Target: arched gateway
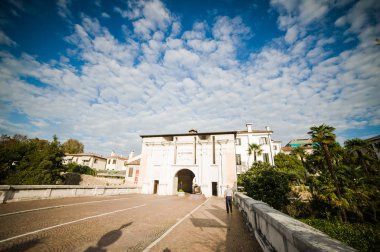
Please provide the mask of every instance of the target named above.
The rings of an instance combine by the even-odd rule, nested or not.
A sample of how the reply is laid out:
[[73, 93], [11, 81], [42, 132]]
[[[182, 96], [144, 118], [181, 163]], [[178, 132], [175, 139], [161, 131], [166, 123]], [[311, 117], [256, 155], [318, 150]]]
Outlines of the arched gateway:
[[174, 177], [174, 179], [173, 188], [174, 192], [179, 192], [177, 191], [181, 189], [185, 192], [189, 193], [193, 193], [193, 182], [195, 175], [191, 170], [187, 169], [182, 169], [178, 171]]

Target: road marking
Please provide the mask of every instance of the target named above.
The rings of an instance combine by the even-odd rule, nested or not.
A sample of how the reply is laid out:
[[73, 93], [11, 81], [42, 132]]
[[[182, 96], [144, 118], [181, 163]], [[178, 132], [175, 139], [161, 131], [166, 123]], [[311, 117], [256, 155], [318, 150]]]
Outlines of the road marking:
[[51, 209], [55, 208], [59, 208], [64, 207], [78, 205], [95, 203], [111, 201], [122, 200], [139, 197], [137, 196], [135, 197], [124, 198], [118, 199], [114, 199], [95, 201], [90, 201], [86, 202], [76, 203], [61, 205], [45, 207], [33, 209], [25, 210], [14, 212], [2, 214], [0, 214], [0, 217], [12, 215], [24, 213], [36, 211], [43, 210]]
[[164, 238], [177, 226], [192, 214], [199, 209], [199, 208], [207, 203], [207, 201], [211, 199], [211, 197], [210, 197], [203, 203], [194, 209], [189, 213], [181, 219], [178, 221], [170, 228], [160, 237], [153, 242], [147, 247], [143, 250], [143, 252], [147, 252], [148, 251], [152, 248], [159, 242]]
[[140, 205], [124, 209], [114, 211], [97, 215], [87, 217], [73, 221], [68, 222], [60, 224], [45, 228], [30, 232], [16, 236], [2, 240], [0, 240], [0, 243], [6, 242], [12, 240], [26, 236], [33, 234], [39, 233], [40, 232], [45, 231], [59, 227], [75, 223], [86, 220], [104, 216], [112, 214], [129, 210], [134, 209], [145, 206], [147, 205], [145, 204], [141, 205]]

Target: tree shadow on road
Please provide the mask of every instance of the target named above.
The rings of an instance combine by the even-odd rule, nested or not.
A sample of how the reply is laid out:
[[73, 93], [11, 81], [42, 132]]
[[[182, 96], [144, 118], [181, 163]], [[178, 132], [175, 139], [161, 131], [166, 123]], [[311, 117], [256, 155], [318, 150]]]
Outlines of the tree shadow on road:
[[108, 246], [112, 244], [118, 240], [121, 236], [122, 235], [122, 231], [121, 230], [131, 225], [134, 222], [129, 222], [129, 223], [122, 225], [119, 229], [113, 230], [109, 232], [102, 236], [98, 242], [96, 247], [90, 247], [85, 250], [85, 252], [98, 252], [107, 251], [106, 248]]
[[20, 243], [16, 244], [10, 247], [4, 249], [0, 247], [0, 251], [5, 252], [21, 251], [25, 251], [29, 250], [35, 246], [39, 243], [40, 243], [40, 239], [33, 239]]

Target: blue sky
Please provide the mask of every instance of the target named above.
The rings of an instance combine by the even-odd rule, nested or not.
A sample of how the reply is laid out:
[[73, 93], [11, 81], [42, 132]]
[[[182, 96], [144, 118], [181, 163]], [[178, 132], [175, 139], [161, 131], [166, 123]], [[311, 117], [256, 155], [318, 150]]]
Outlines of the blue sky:
[[380, 1], [372, 0], [354, 1], [350, 0], [332, 1], [327, 0], [217, 1], [158, 1], [82, 1], [76, 0], [40, 1], [2, 0], [0, 6], [0, 134], [24, 134], [29, 136], [50, 139], [56, 133], [62, 142], [70, 138], [76, 138], [85, 144], [85, 150], [107, 155], [113, 150], [124, 155], [133, 150], [138, 153], [141, 148], [140, 134], [182, 133], [194, 128], [200, 132], [242, 130], [247, 122], [252, 122], [256, 130], [269, 125], [274, 132], [274, 139], [283, 141], [283, 145], [295, 138], [305, 138], [310, 127], [324, 123], [334, 126], [339, 141], [354, 137], [365, 138], [380, 134], [380, 45], [376, 45], [375, 39], [380, 37]]

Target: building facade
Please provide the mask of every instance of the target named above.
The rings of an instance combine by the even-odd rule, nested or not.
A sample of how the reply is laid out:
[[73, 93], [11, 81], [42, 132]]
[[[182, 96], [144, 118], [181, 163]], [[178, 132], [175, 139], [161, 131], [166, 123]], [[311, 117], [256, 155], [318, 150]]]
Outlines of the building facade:
[[64, 155], [62, 163], [65, 164], [74, 163], [87, 166], [93, 169], [100, 170], [104, 170], [106, 166], [106, 163], [107, 159], [100, 155], [93, 153], [80, 153], [78, 154], [66, 154]]
[[128, 161], [128, 157], [124, 157], [116, 154], [116, 153], [112, 151], [111, 155], [108, 158], [107, 156], [107, 161], [105, 169], [107, 170], [124, 171], [126, 170], [126, 166]]
[[299, 147], [303, 149], [304, 149], [305, 153], [308, 154], [312, 154], [314, 149], [313, 146], [317, 145], [310, 139], [294, 139], [290, 141], [286, 146], [282, 147], [281, 152], [285, 154], [290, 155], [295, 148]]
[[[253, 163], [261, 161], [269, 163], [270, 165], [274, 165], [274, 156], [280, 152], [281, 148], [281, 141], [275, 141], [271, 139], [273, 133], [268, 126], [265, 130], [254, 130], [251, 123], [247, 123], [245, 130], [237, 132], [236, 141], [236, 152], [237, 172], [238, 174], [242, 173], [246, 171], [251, 167]], [[261, 153], [252, 153], [250, 156], [248, 150], [250, 144], [255, 144], [260, 147]]]
[[175, 195], [180, 190], [190, 193], [195, 192], [199, 192], [207, 196], [221, 196], [227, 185], [231, 186], [236, 186], [236, 177], [235, 141], [237, 132], [221, 132], [199, 133], [195, 130], [191, 130], [189, 133], [181, 134], [149, 135], [141, 135], [142, 139], [142, 149], [140, 163], [139, 185], [142, 185], [142, 192], [148, 194], [156, 193], [160, 195]]
[[125, 182], [127, 185], [136, 186], [139, 184], [140, 174], [140, 165], [141, 155], [134, 156], [130, 154], [127, 162], [125, 166], [126, 168]]
[[380, 135], [364, 140], [366, 141], [370, 144], [371, 144], [372, 147], [375, 152], [378, 159], [380, 159]]

